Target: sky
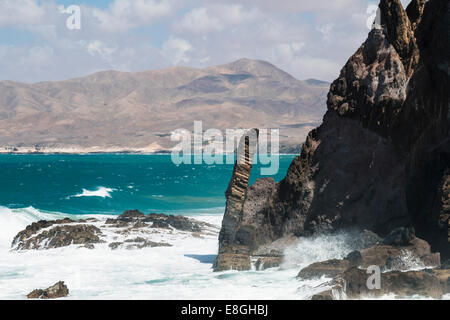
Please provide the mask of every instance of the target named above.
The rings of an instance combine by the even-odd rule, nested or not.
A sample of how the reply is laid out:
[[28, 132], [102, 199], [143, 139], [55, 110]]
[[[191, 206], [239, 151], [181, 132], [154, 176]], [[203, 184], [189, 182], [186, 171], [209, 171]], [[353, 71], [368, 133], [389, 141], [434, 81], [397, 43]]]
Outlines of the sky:
[[[167, 0], [0, 0], [0, 79], [24, 82], [54, 81], [83, 76], [104, 70], [139, 71], [158, 69], [175, 66], [203, 67], [228, 63], [242, 58], [266, 60], [301, 80], [313, 78], [328, 81], [336, 79], [343, 65], [367, 37], [368, 32], [367, 21], [373, 13], [373, 6], [379, 3], [374, 0]], [[80, 8], [80, 28], [73, 28], [75, 20], [67, 10], [72, 4]], [[401, 0], [404, 6], [411, 1]], [[70, 29], [67, 25], [68, 18], [72, 24]]]

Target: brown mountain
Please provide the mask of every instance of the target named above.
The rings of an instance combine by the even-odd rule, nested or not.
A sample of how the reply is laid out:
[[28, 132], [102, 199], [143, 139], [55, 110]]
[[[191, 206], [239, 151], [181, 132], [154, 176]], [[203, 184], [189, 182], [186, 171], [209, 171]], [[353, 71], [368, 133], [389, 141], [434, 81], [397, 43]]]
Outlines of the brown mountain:
[[0, 82], [0, 144], [1, 152], [14, 150], [22, 152], [45, 151], [156, 151], [170, 149], [175, 143], [170, 141], [170, 132], [181, 127], [193, 131], [193, 120], [203, 120], [203, 130], [210, 128], [280, 128], [280, 138], [285, 151], [302, 143], [308, 131], [319, 123], [326, 108], [326, 93], [329, 88], [329, 83], [314, 80], [300, 81], [267, 62], [242, 59], [229, 64], [201, 69], [175, 67], [162, 70], [129, 73], [113, 71], [100, 72], [86, 77], [63, 81], [28, 84], [6, 81]]

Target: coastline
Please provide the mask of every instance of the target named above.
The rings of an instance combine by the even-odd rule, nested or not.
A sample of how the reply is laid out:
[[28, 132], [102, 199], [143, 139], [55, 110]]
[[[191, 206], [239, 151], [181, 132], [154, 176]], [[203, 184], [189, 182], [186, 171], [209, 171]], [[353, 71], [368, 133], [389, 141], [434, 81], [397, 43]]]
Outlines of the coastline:
[[[172, 150], [168, 149], [164, 149], [155, 151], [149, 151], [127, 150], [108, 150], [90, 151], [79, 149], [81, 150], [74, 150], [70, 149], [64, 150], [56, 150], [48, 149], [50, 150], [34, 151], [23, 151], [19, 150], [15, 151], [10, 151], [0, 150], [0, 155], [106, 155], [110, 154], [127, 155], [171, 155]], [[274, 155], [285, 156], [295, 156], [300, 154], [298, 153], [279, 153]], [[226, 154], [222, 154], [225, 156]]]
[[172, 150], [161, 147], [158, 143], [153, 143], [145, 147], [120, 147], [116, 146], [110, 147], [102, 147], [98, 146], [86, 147], [75, 146], [59, 147], [30, 147], [4, 146], [0, 147], [0, 154], [110, 154], [114, 153], [131, 154], [153, 154], [158, 153], [163, 154], [170, 153]]

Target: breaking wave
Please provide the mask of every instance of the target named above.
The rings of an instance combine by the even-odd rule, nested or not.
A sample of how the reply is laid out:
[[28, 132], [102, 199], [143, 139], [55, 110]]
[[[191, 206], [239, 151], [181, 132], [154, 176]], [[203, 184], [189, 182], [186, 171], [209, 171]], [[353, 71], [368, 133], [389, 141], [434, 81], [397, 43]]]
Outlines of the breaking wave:
[[[36, 288], [45, 287], [64, 279], [71, 291], [69, 299], [227, 299], [309, 299], [314, 294], [324, 290], [325, 279], [299, 281], [295, 278], [301, 268], [311, 263], [333, 258], [341, 258], [356, 248], [355, 235], [348, 233], [301, 238], [298, 244], [285, 250], [285, 262], [280, 269], [276, 268], [260, 271], [234, 271], [212, 272], [212, 259], [217, 253], [218, 236], [207, 235], [202, 238], [188, 237], [175, 238], [171, 240], [173, 247], [162, 247], [137, 250], [110, 250], [106, 244], [97, 246], [95, 251], [83, 248], [69, 247], [47, 250], [18, 252], [10, 250], [11, 241], [17, 233], [33, 222], [44, 219], [49, 220], [60, 219], [67, 216], [76, 219], [82, 216], [43, 211], [30, 207], [18, 209], [12, 209], [0, 206], [0, 281], [2, 285], [0, 292], [0, 299], [25, 299], [25, 294]], [[220, 226], [222, 216], [216, 214], [196, 216], [197, 219]]]
[[33, 207], [22, 208], [18, 209], [12, 209], [5, 207], [0, 206], [0, 246], [10, 245], [11, 241], [17, 233], [33, 222], [41, 220], [53, 220], [58, 219], [64, 216], [64, 214], [56, 213], [51, 213], [45, 212], [38, 210]]
[[97, 197], [108, 198], [112, 198], [111, 193], [116, 190], [115, 189], [104, 187], [98, 187], [96, 190], [92, 191], [86, 189], [82, 189], [82, 193], [72, 196], [70, 197]]

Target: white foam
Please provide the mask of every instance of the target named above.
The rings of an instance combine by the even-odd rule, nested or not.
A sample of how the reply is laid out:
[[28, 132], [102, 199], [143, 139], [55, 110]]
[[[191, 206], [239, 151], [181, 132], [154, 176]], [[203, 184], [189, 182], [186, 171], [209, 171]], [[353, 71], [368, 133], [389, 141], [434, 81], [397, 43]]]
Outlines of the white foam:
[[104, 187], [100, 186], [102, 187], [98, 187], [96, 190], [92, 191], [86, 189], [82, 189], [82, 193], [72, 196], [70, 197], [97, 197], [108, 198], [112, 198], [111, 193], [116, 190], [115, 189]]
[[[79, 248], [74, 246], [48, 250], [18, 252], [9, 250], [12, 238], [29, 223], [42, 219], [55, 219], [68, 216], [62, 213], [49, 213], [30, 208], [12, 210], [0, 207], [0, 280], [0, 299], [25, 299], [25, 295], [36, 288], [45, 288], [59, 281], [65, 281], [70, 291], [69, 299], [222, 299], [230, 300], [241, 299], [308, 299], [314, 294], [323, 290], [326, 279], [299, 281], [295, 278], [302, 266], [320, 260], [341, 257], [353, 249], [346, 244], [346, 235], [330, 236], [300, 239], [300, 244], [286, 251], [286, 261], [280, 270], [276, 268], [264, 271], [252, 271], [242, 272], [232, 271], [213, 273], [212, 263], [217, 251], [218, 240], [216, 235], [210, 234], [199, 238], [173, 233], [168, 240], [174, 246], [129, 250], [123, 249], [111, 250], [107, 244], [97, 245], [94, 250]], [[222, 215], [203, 215], [195, 218], [220, 227]], [[95, 215], [98, 219], [103, 216]]]

